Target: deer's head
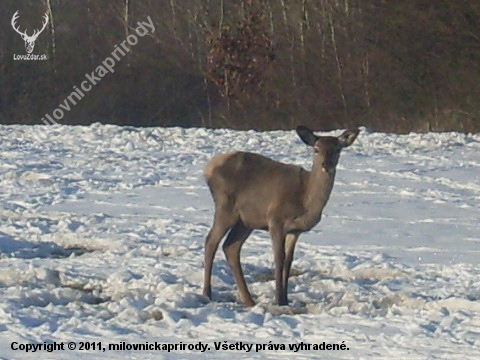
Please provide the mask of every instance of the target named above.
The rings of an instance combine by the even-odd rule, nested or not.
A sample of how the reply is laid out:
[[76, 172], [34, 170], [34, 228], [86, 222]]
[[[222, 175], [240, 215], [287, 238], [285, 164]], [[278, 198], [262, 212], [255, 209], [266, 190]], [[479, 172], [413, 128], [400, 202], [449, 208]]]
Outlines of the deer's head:
[[313, 148], [314, 154], [314, 166], [317, 162], [323, 171], [331, 173], [334, 172], [338, 162], [341, 150], [346, 147], [350, 146], [356, 139], [360, 131], [359, 129], [346, 130], [339, 137], [331, 136], [318, 136], [313, 133], [313, 131], [306, 127], [302, 126], [298, 126], [296, 129], [297, 133], [303, 142]]
[[28, 36], [26, 30], [23, 32], [20, 31], [19, 27], [16, 26], [16, 20], [18, 19], [19, 15], [18, 16], [18, 11], [16, 11], [12, 18], [12, 19], [11, 23], [14, 30], [21, 35], [22, 38], [25, 42], [25, 47], [28, 54], [32, 53], [33, 50], [35, 45], [35, 41], [36, 41], [38, 37], [43, 31], [47, 25], [49, 20], [49, 18], [47, 14], [44, 15], [44, 20], [43, 25], [41, 30], [34, 30], [33, 34], [30, 36]]

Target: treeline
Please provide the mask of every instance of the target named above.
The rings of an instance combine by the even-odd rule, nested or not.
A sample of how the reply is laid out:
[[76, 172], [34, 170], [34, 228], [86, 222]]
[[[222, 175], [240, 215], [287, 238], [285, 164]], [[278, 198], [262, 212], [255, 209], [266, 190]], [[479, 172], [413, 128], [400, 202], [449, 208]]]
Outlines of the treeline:
[[[135, 45], [127, 44], [129, 50], [99, 82], [56, 121], [62, 124], [89, 124], [95, 122], [140, 126], [200, 126], [245, 129], [288, 129], [299, 123], [310, 125], [319, 130], [364, 125], [375, 130], [397, 132], [454, 130], [468, 132], [480, 132], [480, 2], [473, 0], [404, 0], [105, 0], [71, 1], [67, 0], [2, 1], [0, 41], [0, 123], [41, 124], [46, 114], [51, 115], [93, 71], [130, 35], [134, 34], [139, 23], [150, 17], [156, 31], [139, 38]], [[47, 54], [48, 61], [15, 60], [13, 55], [27, 55], [24, 40], [12, 27], [12, 17], [18, 11], [16, 27], [30, 36], [35, 29], [41, 30], [45, 13], [50, 21], [36, 41], [32, 55]]]

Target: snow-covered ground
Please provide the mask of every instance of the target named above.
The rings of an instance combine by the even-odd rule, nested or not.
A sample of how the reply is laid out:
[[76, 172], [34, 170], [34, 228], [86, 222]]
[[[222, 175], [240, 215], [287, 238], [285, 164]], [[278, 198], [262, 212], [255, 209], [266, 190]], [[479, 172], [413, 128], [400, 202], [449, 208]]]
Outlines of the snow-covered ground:
[[[241, 251], [247, 280], [258, 305], [248, 310], [236, 302], [235, 284], [221, 249], [217, 254], [214, 269], [212, 303], [200, 295], [203, 278], [203, 242], [212, 220], [213, 205], [202, 176], [203, 166], [216, 153], [238, 149], [262, 153], [278, 160], [310, 167], [310, 152], [293, 131], [260, 133], [218, 130], [166, 128], [144, 129], [95, 125], [87, 127], [47, 126], [0, 126], [0, 359], [128, 358], [133, 359], [251, 358], [342, 359], [398, 358], [407, 359], [480, 359], [480, 210], [480, 136], [454, 133], [395, 135], [361, 132], [355, 143], [343, 152], [338, 168], [335, 187], [320, 224], [299, 238], [289, 292], [290, 309], [274, 307], [273, 262], [270, 241], [265, 232], [254, 232]], [[209, 346], [209, 350], [147, 351], [109, 350], [109, 344], [162, 343]], [[13, 348], [64, 341], [65, 351], [28, 353]], [[289, 350], [289, 344], [344, 344], [348, 350]], [[237, 346], [252, 345], [251, 351], [214, 349], [225, 342]], [[67, 343], [74, 340], [78, 350], [67, 351]], [[79, 351], [80, 342], [89, 342], [90, 350]], [[91, 348], [100, 341], [105, 351]]]

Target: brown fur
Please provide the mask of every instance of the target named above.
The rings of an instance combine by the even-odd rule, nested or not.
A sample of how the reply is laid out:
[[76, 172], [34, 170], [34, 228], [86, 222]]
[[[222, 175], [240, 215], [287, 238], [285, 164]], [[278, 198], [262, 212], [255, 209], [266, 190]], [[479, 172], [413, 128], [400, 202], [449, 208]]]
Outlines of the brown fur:
[[220, 241], [229, 232], [223, 248], [235, 278], [239, 290], [241, 301], [251, 307], [254, 303], [246, 285], [240, 263], [240, 248], [253, 229], [269, 230], [274, 250], [276, 281], [276, 300], [279, 305], [287, 305], [288, 276], [293, 258], [295, 243], [300, 233], [310, 230], [320, 221], [322, 212], [328, 200], [333, 187], [336, 166], [341, 149], [351, 144], [358, 134], [358, 130], [347, 132], [338, 137], [318, 137], [305, 127], [298, 127], [297, 131], [302, 140], [312, 147], [315, 153], [312, 171], [307, 171], [298, 166], [278, 162], [258, 154], [243, 152], [234, 152], [215, 156], [206, 166], [204, 174], [215, 204], [215, 216], [212, 228], [207, 236], [205, 247], [205, 272], [204, 295], [211, 297], [211, 275], [213, 260]]

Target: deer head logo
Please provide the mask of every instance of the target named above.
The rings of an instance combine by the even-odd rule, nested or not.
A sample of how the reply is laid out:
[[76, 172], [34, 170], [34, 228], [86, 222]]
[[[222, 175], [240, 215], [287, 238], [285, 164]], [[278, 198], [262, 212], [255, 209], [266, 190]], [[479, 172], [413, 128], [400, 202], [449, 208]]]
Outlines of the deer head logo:
[[44, 15], [44, 20], [42, 28], [40, 31], [36, 30], [35, 29], [32, 35], [33, 36], [28, 36], [26, 30], [22, 33], [16, 25], [16, 20], [18, 19], [19, 15], [18, 16], [18, 11], [16, 11], [12, 18], [11, 23], [14, 30], [21, 35], [22, 38], [25, 42], [25, 47], [28, 54], [31, 54], [34, 48], [35, 44], [35, 42], [40, 34], [41, 34], [47, 25], [49, 20], [49, 18], [47, 14]]

